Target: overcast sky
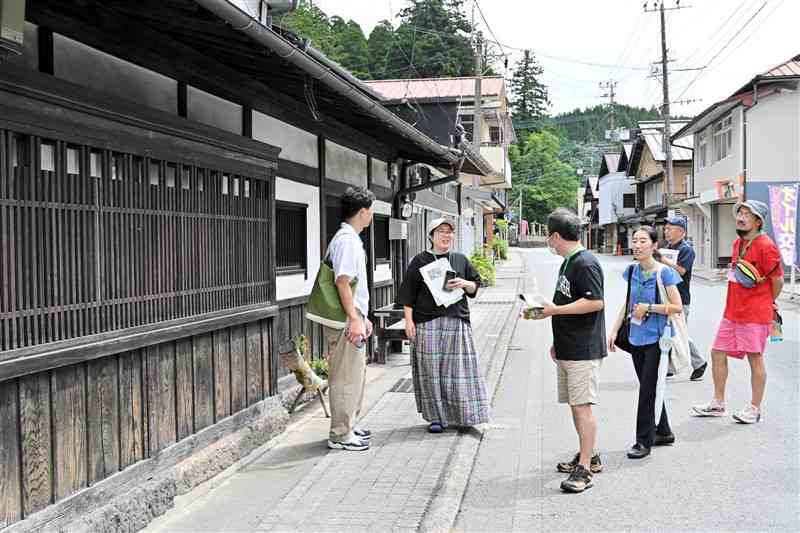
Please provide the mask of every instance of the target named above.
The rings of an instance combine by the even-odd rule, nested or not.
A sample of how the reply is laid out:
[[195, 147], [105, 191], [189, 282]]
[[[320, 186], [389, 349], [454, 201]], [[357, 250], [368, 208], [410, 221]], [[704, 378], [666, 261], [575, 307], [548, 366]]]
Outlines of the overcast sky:
[[[658, 13], [643, 13], [643, 0], [481, 0], [480, 5], [497, 39], [507, 45], [511, 67], [523, 53], [509, 48], [530, 48], [537, 56], [544, 70], [544, 80], [549, 87], [553, 114], [606, 102], [597, 83], [611, 79], [617, 80], [617, 102], [648, 107], [662, 100], [660, 81], [649, 77], [649, 63], [661, 60], [660, 22]], [[691, 115], [728, 96], [756, 75], [800, 53], [800, 0], [681, 0], [690, 8], [667, 12], [667, 37], [672, 69], [707, 67], [687, 90], [699, 71], [674, 72], [670, 77], [670, 100], [703, 99], [699, 102], [673, 107], [672, 114]], [[314, 4], [331, 16], [335, 14], [359, 23], [367, 35], [378, 21], [388, 18], [408, 3], [403, 0], [314, 0]], [[477, 13], [475, 15], [488, 39], [493, 39]], [[467, 15], [471, 16], [472, 0], [467, 0]], [[618, 66], [591, 66], [574, 61]], [[666, 0], [666, 7], [675, 6], [675, 0]]]

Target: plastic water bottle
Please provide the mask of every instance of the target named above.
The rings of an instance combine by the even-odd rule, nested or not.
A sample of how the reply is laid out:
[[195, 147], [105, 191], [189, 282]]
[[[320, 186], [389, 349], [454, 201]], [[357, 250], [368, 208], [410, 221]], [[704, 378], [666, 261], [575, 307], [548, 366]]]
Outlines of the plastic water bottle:
[[782, 324], [782, 318], [780, 314], [776, 312], [774, 315], [774, 317], [770, 334], [770, 343], [778, 343], [783, 341]]

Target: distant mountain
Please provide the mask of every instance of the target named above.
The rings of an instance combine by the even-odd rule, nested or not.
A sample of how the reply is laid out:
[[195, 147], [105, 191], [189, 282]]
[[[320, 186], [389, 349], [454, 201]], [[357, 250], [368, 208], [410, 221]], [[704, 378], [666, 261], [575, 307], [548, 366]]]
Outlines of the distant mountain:
[[[569, 140], [580, 143], [590, 143], [603, 142], [605, 138], [605, 132], [610, 126], [610, 108], [606, 105], [598, 105], [590, 108], [578, 109], [552, 117], [552, 122], [561, 130], [563, 135]], [[635, 128], [640, 121], [651, 120], [659, 120], [661, 116], [655, 107], [649, 109], [621, 104], [614, 104], [615, 128]]]

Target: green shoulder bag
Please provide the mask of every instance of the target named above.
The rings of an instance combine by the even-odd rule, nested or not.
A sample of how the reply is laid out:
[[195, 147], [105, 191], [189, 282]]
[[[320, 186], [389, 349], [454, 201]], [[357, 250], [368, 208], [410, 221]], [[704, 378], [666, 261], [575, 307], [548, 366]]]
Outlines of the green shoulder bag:
[[[338, 291], [335, 284], [335, 274], [331, 264], [329, 264], [329, 252], [322, 261], [306, 307], [306, 318], [311, 321], [333, 329], [345, 329], [347, 322], [347, 316], [342, 306]], [[351, 291], [355, 292], [358, 282], [357, 278], [350, 282]]]

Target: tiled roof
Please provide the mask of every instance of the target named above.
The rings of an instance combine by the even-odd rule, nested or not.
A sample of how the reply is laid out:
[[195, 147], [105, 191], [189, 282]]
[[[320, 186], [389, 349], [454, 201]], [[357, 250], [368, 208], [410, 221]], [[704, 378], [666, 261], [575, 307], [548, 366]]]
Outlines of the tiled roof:
[[[388, 100], [399, 100], [403, 98], [414, 98], [418, 99], [431, 98], [445, 98], [472, 97], [475, 93], [475, 77], [454, 77], [452, 78], [436, 78], [397, 80], [378, 80], [364, 82], [370, 87]], [[493, 96], [502, 94], [504, 90], [504, 78], [499, 77], [483, 77], [481, 91], [484, 96]]]
[[791, 76], [800, 76], [800, 53], [789, 60], [769, 70], [762, 75], [766, 77]]

